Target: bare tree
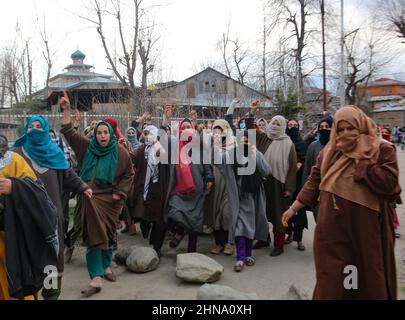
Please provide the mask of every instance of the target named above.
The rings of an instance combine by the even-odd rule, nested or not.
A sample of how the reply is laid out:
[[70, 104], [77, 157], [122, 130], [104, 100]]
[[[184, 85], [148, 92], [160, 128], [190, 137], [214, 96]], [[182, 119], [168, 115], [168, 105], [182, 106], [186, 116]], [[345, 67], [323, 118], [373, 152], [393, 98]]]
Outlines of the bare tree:
[[[143, 0], [132, 0], [133, 8], [132, 18], [133, 22], [131, 35], [127, 35], [124, 28], [122, 4], [120, 0], [92, 0], [90, 10], [95, 16], [95, 18], [90, 18], [86, 15], [77, 15], [81, 18], [95, 25], [96, 29], [101, 41], [108, 62], [114, 74], [121, 83], [128, 87], [131, 93], [133, 109], [137, 107], [135, 101], [136, 93], [135, 75], [137, 64], [137, 60], [138, 54], [137, 50], [139, 39], [139, 31], [141, 15], [141, 8]], [[117, 59], [113, 56], [112, 51], [105, 28], [107, 17], [113, 17], [118, 29], [118, 36], [120, 44], [121, 54]], [[126, 39], [132, 39], [129, 41]]]
[[395, 30], [395, 32], [399, 38], [405, 39], [405, 0], [379, 0], [376, 5], [375, 8], [376, 13], [386, 30], [391, 32]]
[[295, 47], [293, 53], [296, 61], [297, 77], [297, 84], [299, 95], [299, 104], [300, 102], [300, 97], [303, 93], [304, 83], [304, 77], [305, 77], [303, 69], [304, 55], [304, 50], [308, 43], [308, 38], [315, 30], [309, 30], [308, 25], [308, 20], [310, 16], [316, 14], [315, 10], [317, 3], [313, 0], [269, 0], [269, 3], [273, 9], [280, 13], [285, 18], [286, 26], [292, 26], [292, 32], [291, 36], [287, 38], [287, 40], [293, 38]]
[[367, 103], [361, 99], [367, 99], [367, 97], [360, 97], [358, 94], [358, 88], [360, 84], [366, 87], [370, 79], [375, 76], [377, 72], [390, 63], [395, 58], [396, 54], [392, 52], [388, 54], [385, 49], [386, 44], [385, 37], [376, 30], [376, 25], [372, 24], [368, 33], [370, 37], [362, 39], [360, 37], [360, 29], [357, 29], [348, 33], [345, 38], [345, 47], [347, 58], [346, 90], [345, 88], [347, 103], [362, 105], [366, 107]]
[[50, 44], [50, 39], [48, 31], [46, 24], [46, 20], [44, 16], [44, 20], [43, 24], [41, 24], [38, 17], [37, 18], [37, 26], [38, 32], [42, 40], [44, 46], [43, 49], [42, 54], [44, 59], [46, 63], [46, 77], [45, 86], [47, 87], [49, 86], [49, 82], [51, 75], [52, 72], [54, 55], [55, 53], [51, 51]]
[[222, 60], [224, 64], [225, 70], [228, 77], [231, 77], [231, 71], [228, 62], [228, 45], [230, 41], [229, 39], [230, 25], [230, 20], [228, 23], [227, 30], [222, 34], [222, 38], [221, 39], [218, 43], [218, 47], [220, 51], [222, 56]]
[[281, 11], [277, 11], [273, 12], [274, 11], [267, 12], [268, 10], [269, 4], [267, 0], [264, 0], [262, 5], [263, 17], [263, 24], [261, 44], [262, 48], [261, 63], [261, 74], [262, 82], [261, 89], [263, 93], [268, 94], [268, 77], [269, 73], [268, 69], [268, 57], [269, 53], [268, 50], [268, 39], [277, 25], [279, 24], [280, 20]]
[[238, 80], [241, 84], [245, 85], [245, 78], [248, 73], [249, 65], [250, 64], [246, 62], [249, 57], [249, 53], [248, 49], [245, 49], [243, 43], [242, 44], [238, 37], [237, 36], [235, 40], [230, 40], [230, 41], [233, 45], [233, 56], [232, 56], [235, 67], [236, 67]]
[[146, 27], [140, 31], [139, 47], [138, 51], [142, 66], [142, 78], [141, 87], [140, 106], [143, 111], [146, 110], [146, 99], [148, 87], [148, 75], [154, 71], [154, 64], [150, 62], [152, 57], [152, 51], [160, 37], [154, 37], [154, 23], [150, 27]]

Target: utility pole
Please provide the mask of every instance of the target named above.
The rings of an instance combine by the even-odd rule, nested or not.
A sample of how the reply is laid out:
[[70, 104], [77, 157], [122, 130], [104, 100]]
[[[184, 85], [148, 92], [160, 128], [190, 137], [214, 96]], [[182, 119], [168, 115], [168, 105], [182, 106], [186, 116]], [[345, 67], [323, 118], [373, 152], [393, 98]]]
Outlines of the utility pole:
[[322, 38], [323, 58], [323, 106], [324, 112], [327, 112], [328, 107], [327, 104], [327, 93], [326, 72], [326, 51], [325, 44], [326, 46], [325, 37], [325, 5], [324, 0], [321, 0], [321, 9], [322, 29]]
[[345, 64], [344, 49], [345, 40], [344, 29], [344, 0], [341, 0], [341, 66], [340, 93], [340, 106], [342, 107], [346, 105], [345, 88], [345, 67], [344, 62]]

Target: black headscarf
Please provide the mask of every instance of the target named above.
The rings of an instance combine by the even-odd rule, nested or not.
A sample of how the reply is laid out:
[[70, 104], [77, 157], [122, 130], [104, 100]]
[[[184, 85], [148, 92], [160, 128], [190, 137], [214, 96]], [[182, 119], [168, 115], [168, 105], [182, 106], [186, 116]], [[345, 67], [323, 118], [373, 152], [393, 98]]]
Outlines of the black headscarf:
[[307, 144], [302, 138], [299, 132], [299, 126], [297, 129], [296, 127], [289, 129], [287, 126], [286, 133], [291, 139], [295, 146], [296, 151], [298, 160], [299, 161], [301, 162], [305, 160], [307, 150], [308, 146]]

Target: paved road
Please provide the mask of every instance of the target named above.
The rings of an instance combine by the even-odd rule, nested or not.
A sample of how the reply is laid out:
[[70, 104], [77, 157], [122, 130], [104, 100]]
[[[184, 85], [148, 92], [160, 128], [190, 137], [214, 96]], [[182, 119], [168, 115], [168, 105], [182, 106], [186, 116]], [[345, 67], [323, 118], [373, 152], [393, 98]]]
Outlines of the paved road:
[[[200, 239], [198, 251], [214, 258], [225, 267], [225, 272], [217, 284], [229, 286], [235, 289], [248, 293], [257, 293], [260, 299], [279, 299], [287, 292], [291, 285], [295, 285], [301, 291], [311, 296], [315, 282], [315, 272], [312, 248], [314, 225], [312, 213], [308, 213], [309, 229], [304, 234], [304, 241], [307, 247], [307, 251], [299, 252], [294, 244], [286, 246], [285, 253], [279, 257], [269, 257], [270, 249], [259, 250], [254, 252], [258, 263], [254, 267], [245, 269], [242, 273], [234, 273], [233, 268], [235, 258], [222, 255], [214, 256], [210, 254], [212, 240], [210, 236], [205, 236]], [[176, 254], [186, 252], [186, 238], [177, 250], [170, 249], [167, 242], [163, 249], [163, 256], [158, 270], [142, 275], [129, 273], [124, 267], [115, 267], [114, 271], [118, 276], [118, 281], [114, 283], [105, 283], [102, 292], [92, 299], [135, 300], [168, 300], [177, 299], [181, 300], [196, 299], [197, 291], [200, 286], [193, 284], [186, 284], [180, 281], [175, 277], [176, 259]], [[79, 248], [76, 252], [70, 265], [66, 265], [61, 299], [81, 299], [80, 290], [86, 286], [89, 281], [85, 261], [85, 248]], [[396, 248], [398, 283], [399, 298], [405, 300], [405, 205], [398, 208], [401, 225], [399, 231], [402, 237], [397, 243]], [[140, 235], [134, 237], [120, 236], [119, 246], [127, 246], [138, 244], [147, 245]], [[401, 184], [405, 189], [405, 152], [398, 151], [398, 155], [401, 172]]]

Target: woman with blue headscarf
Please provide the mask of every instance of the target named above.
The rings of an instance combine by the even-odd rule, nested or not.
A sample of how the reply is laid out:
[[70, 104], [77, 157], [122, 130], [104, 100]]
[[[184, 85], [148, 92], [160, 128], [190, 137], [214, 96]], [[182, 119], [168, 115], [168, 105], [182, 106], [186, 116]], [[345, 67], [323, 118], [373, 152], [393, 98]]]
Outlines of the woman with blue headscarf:
[[120, 145], [112, 127], [108, 122], [102, 121], [95, 127], [93, 136], [91, 140], [78, 133], [73, 127], [70, 117], [70, 103], [66, 92], [60, 104], [63, 111], [62, 132], [75, 153], [81, 169], [80, 177], [92, 187], [94, 196], [90, 199], [79, 197], [77, 210], [82, 218], [83, 240], [88, 249], [86, 255], [87, 267], [91, 282], [82, 292], [84, 296], [89, 297], [101, 291], [103, 284], [102, 278], [115, 283], [116, 278], [110, 267], [112, 260], [112, 249], [116, 241], [116, 231], [120, 215], [133, 183], [134, 173], [132, 162], [129, 154], [125, 148]]
[[57, 210], [58, 214], [58, 232], [60, 247], [58, 261], [58, 289], [43, 289], [42, 294], [45, 300], [54, 300], [58, 299], [61, 292], [61, 280], [64, 269], [64, 235], [65, 225], [63, 213], [62, 196], [67, 191], [86, 194], [86, 196], [91, 197], [92, 191], [87, 184], [83, 182], [75, 172], [70, 168], [68, 163], [62, 150], [52, 142], [48, 122], [43, 116], [37, 116], [29, 119], [24, 128], [24, 135], [16, 141], [14, 146], [17, 153], [23, 157], [30, 166], [38, 178], [42, 181], [49, 196]]
[[128, 127], [126, 131], [126, 138], [128, 141], [131, 147], [131, 151], [134, 152], [135, 152], [144, 144], [140, 142], [138, 138], [136, 129], [133, 127]]

